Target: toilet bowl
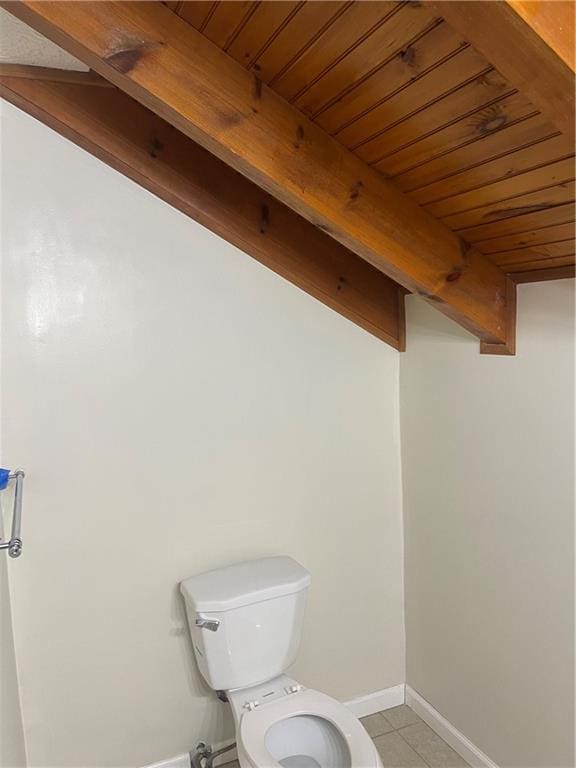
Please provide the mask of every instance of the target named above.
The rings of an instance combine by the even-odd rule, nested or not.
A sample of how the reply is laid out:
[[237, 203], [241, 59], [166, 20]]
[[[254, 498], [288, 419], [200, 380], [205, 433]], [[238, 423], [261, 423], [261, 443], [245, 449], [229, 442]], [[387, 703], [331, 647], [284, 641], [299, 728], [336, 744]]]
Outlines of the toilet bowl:
[[359, 721], [344, 705], [324, 694], [306, 687], [284, 674], [296, 658], [300, 642], [307, 589], [310, 583], [310, 574], [290, 557], [273, 557], [242, 563], [195, 576], [180, 583], [198, 668], [209, 685], [231, 704], [236, 726], [236, 743], [240, 765], [246, 768], [382, 768], [376, 748]]
[[[305, 688], [289, 677], [282, 676], [259, 688], [228, 692], [228, 696], [235, 716], [238, 758], [242, 768], [270, 768], [278, 766], [285, 768], [381, 768], [381, 762], [373, 743], [357, 718], [341, 703], [320, 692]], [[250, 705], [259, 700], [263, 702], [255, 707]]]

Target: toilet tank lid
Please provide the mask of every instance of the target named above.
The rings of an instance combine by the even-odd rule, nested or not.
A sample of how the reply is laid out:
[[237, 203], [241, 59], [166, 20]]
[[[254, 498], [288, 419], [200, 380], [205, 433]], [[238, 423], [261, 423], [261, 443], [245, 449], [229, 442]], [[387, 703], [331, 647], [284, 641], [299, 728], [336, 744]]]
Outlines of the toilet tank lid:
[[181, 582], [180, 587], [182, 593], [197, 612], [224, 612], [247, 605], [295, 593], [308, 587], [311, 578], [309, 572], [292, 558], [285, 556], [277, 556], [239, 563], [231, 566], [207, 572], [191, 577]]

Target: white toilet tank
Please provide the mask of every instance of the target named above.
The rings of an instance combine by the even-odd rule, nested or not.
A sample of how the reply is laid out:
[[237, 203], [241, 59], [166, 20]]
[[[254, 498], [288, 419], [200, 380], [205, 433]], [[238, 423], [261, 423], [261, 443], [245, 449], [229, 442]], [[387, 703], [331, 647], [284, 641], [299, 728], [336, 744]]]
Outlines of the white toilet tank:
[[300, 643], [307, 589], [310, 583], [310, 573], [290, 557], [280, 556], [245, 562], [194, 576], [181, 583], [194, 650], [200, 671], [213, 690], [225, 690], [248, 687], [265, 682], [283, 673], [294, 662]]

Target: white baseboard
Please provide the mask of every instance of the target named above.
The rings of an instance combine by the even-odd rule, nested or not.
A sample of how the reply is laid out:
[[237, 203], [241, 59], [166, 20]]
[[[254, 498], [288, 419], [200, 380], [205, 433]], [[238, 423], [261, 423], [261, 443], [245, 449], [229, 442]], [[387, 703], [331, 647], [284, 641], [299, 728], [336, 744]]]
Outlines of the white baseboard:
[[190, 768], [190, 757], [188, 753], [185, 753], [156, 763], [147, 765], [145, 768]]
[[447, 720], [419, 694], [406, 684], [405, 689], [405, 703], [410, 706], [419, 717], [423, 720], [468, 763], [474, 768], [499, 768], [495, 763]]
[[399, 685], [359, 697], [344, 703], [347, 708], [357, 717], [361, 718], [405, 703], [405, 684], [399, 684]]

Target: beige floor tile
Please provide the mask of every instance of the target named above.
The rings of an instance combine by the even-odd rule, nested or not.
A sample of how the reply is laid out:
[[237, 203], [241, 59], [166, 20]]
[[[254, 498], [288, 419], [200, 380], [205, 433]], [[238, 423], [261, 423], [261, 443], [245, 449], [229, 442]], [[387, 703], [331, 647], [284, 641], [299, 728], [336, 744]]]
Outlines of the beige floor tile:
[[373, 738], [390, 732], [394, 730], [392, 726], [388, 721], [383, 713], [378, 713], [362, 718], [361, 722], [370, 736]]
[[430, 768], [467, 768], [468, 764], [426, 724], [422, 722], [420, 724], [410, 725], [398, 731], [402, 738], [423, 758]]
[[384, 768], [427, 768], [426, 764], [422, 758], [407, 744], [397, 732], [392, 732], [375, 738], [374, 743], [382, 760]]
[[385, 710], [385, 717], [395, 730], [414, 724], [423, 722], [413, 711], [411, 708], [406, 705], [402, 705]]

